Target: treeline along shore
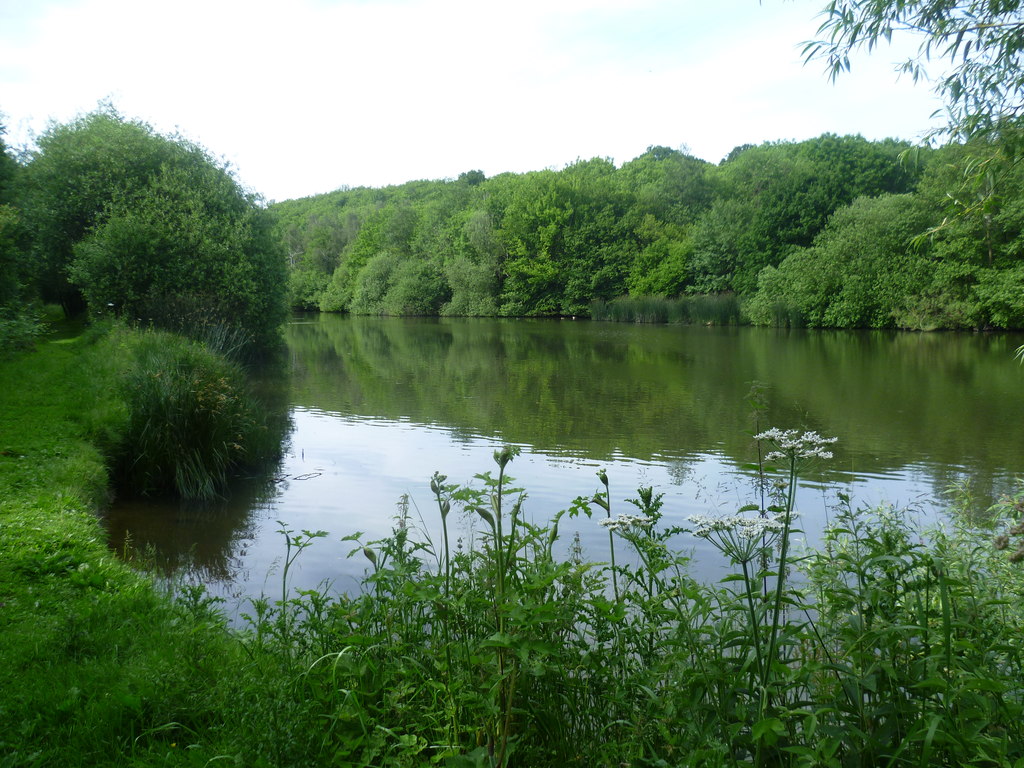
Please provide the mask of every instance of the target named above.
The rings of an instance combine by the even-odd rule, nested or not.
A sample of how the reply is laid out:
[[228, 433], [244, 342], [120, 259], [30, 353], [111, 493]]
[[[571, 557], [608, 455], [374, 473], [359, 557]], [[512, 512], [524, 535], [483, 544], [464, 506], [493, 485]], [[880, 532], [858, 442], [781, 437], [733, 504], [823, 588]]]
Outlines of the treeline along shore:
[[67, 313], [128, 318], [187, 334], [215, 333], [250, 351], [272, 345], [287, 308], [375, 315], [570, 317], [650, 322], [737, 323], [825, 328], [1018, 329], [1024, 326], [1024, 167], [1014, 160], [1015, 134], [987, 134], [933, 148], [828, 134], [809, 140], [738, 147], [716, 165], [661, 146], [619, 165], [607, 159], [580, 160], [563, 168], [489, 177], [472, 170], [451, 179], [351, 189], [269, 204], [245, 188], [204, 149], [104, 108], [68, 123], [52, 125], [20, 163], [5, 149], [0, 158], [0, 329], [9, 346], [31, 333], [34, 301], [58, 302]]
[[[1024, 171], [991, 136], [930, 150], [894, 140], [870, 141], [858, 136], [825, 135], [810, 140], [737, 147], [716, 166], [670, 148], [656, 147], [618, 166], [606, 158], [582, 159], [561, 169], [492, 176], [473, 170], [450, 180], [412, 182], [393, 187], [347, 189], [271, 205], [277, 236], [288, 254], [290, 303], [294, 308], [390, 315], [572, 316], [647, 322], [737, 322], [808, 327], [936, 329], [1020, 328], [1024, 323], [1024, 268], [1020, 259]], [[963, 172], [973, 164], [986, 166], [984, 175]]]

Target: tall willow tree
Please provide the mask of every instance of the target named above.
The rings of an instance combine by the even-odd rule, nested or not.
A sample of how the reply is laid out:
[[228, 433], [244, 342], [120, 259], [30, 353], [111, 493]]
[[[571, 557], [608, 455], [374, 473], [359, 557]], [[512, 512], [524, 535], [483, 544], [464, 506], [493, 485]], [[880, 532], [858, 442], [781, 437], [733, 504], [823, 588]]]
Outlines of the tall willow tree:
[[943, 100], [948, 115], [945, 127], [935, 132], [958, 142], [973, 141], [976, 150], [964, 159], [962, 178], [948, 191], [951, 202], [947, 218], [990, 217], [998, 198], [1000, 177], [1024, 158], [1024, 15], [1020, 0], [834, 0], [823, 9], [820, 39], [805, 43], [807, 61], [823, 60], [832, 79], [851, 68], [850, 54], [861, 49], [869, 51], [903, 33], [919, 41], [917, 53], [901, 63], [900, 69], [915, 80], [933, 81], [936, 94]]
[[[808, 60], [824, 60], [833, 79], [851, 68], [850, 53], [860, 49], [871, 50], [905, 32], [920, 40], [917, 54], [902, 63], [901, 69], [916, 80], [933, 78], [937, 93], [945, 102], [949, 114], [948, 131], [955, 137], [962, 138], [1001, 128], [1018, 120], [1024, 112], [1024, 69], [1021, 65], [1021, 55], [1024, 50], [1024, 19], [1020, 0], [834, 0], [824, 8], [819, 40], [806, 43], [805, 52]], [[927, 70], [936, 68], [944, 69], [937, 78]]]
[[[974, 250], [971, 242], [984, 244], [984, 266], [959, 279], [973, 295], [979, 308], [975, 322], [1013, 328], [1022, 322], [1021, 296], [1024, 292], [1024, 258], [1014, 243], [1020, 196], [1017, 179], [1024, 154], [1024, 16], [1020, 0], [833, 0], [824, 10], [819, 39], [805, 44], [807, 60], [824, 60], [833, 79], [851, 67], [850, 54], [860, 49], [871, 51], [882, 42], [904, 33], [919, 41], [917, 53], [900, 66], [916, 80], [929, 79], [946, 106], [947, 124], [938, 133], [965, 147], [955, 175], [946, 182], [943, 221], [929, 232], [946, 243], [958, 239], [966, 251]], [[974, 238], [963, 238], [964, 229], [975, 229]]]

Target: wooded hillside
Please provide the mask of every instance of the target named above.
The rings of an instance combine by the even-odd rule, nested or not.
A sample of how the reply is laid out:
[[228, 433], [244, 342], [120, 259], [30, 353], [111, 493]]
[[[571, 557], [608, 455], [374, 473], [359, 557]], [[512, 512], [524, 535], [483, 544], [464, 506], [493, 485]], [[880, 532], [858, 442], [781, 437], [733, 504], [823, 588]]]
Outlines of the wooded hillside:
[[[562, 169], [490, 177], [473, 170], [451, 180], [415, 181], [393, 187], [348, 189], [273, 205], [277, 230], [289, 256], [291, 304], [296, 308], [394, 315], [589, 316], [593, 302], [611, 302], [621, 297], [732, 294], [740, 301], [745, 319], [755, 323], [819, 327], [1012, 328], [1024, 326], [1024, 268], [1021, 261], [1024, 175], [1013, 163], [999, 163], [1000, 147], [988, 142], [923, 150], [898, 141], [826, 134], [813, 140], [737, 147], [717, 166], [675, 150], [657, 146], [618, 167], [608, 159], [580, 160]], [[964, 174], [963, 168], [977, 155], [990, 164], [986, 175]]]

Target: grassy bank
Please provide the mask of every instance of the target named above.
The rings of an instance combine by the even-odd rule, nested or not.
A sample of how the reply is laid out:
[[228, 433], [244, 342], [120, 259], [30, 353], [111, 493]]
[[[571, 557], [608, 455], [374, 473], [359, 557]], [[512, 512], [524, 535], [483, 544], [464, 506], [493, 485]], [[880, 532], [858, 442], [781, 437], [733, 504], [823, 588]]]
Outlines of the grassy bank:
[[4, 726], [0, 731], [0, 766], [159, 765], [181, 731], [208, 712], [215, 671], [232, 652], [223, 632], [194, 618], [156, 591], [150, 581], [117, 561], [107, 550], [103, 532], [94, 513], [108, 492], [108, 477], [102, 454], [86, 437], [86, 420], [96, 407], [94, 372], [82, 365], [81, 339], [43, 340], [36, 351], [0, 363], [0, 655], [0, 709]]
[[[472, 486], [458, 487], [437, 473], [428, 485], [443, 534], [433, 541], [417, 530], [408, 499], [400, 505], [392, 535], [374, 542], [350, 536], [353, 555], [364, 559], [369, 573], [359, 595], [288, 590], [289, 570], [325, 532], [281, 529], [280, 591], [248, 605], [243, 630], [229, 631], [201, 590], [187, 587], [170, 597], [108, 554], [94, 512], [108, 487], [103, 455], [91, 444], [98, 423], [115, 423], [82, 340], [45, 341], [31, 354], [0, 364], [0, 542], [0, 766], [449, 766], [453, 768], [580, 766], [984, 766], [1012, 768], [1024, 765], [1024, 615], [1021, 569], [1006, 556], [1013, 530], [1002, 551], [992, 546], [990, 533], [961, 522], [943, 531], [921, 532], [897, 510], [836, 509], [819, 551], [797, 548], [794, 494], [798, 477], [829, 457], [829, 440], [770, 429], [761, 434], [765, 495], [733, 517], [691, 520], [692, 528], [733, 562], [733, 575], [717, 585], [692, 579], [654, 489], [639, 489], [627, 509], [613, 509], [610, 477], [599, 471], [593, 496], [571, 502], [547, 523], [536, 524], [509, 476], [517, 450], [503, 449]], [[555, 557], [559, 521], [580, 514], [604, 521], [608, 549]], [[452, 514], [475, 520], [475, 534], [457, 539], [448, 535]], [[1006, 515], [1019, 516], [1024, 496], [1004, 504]]]

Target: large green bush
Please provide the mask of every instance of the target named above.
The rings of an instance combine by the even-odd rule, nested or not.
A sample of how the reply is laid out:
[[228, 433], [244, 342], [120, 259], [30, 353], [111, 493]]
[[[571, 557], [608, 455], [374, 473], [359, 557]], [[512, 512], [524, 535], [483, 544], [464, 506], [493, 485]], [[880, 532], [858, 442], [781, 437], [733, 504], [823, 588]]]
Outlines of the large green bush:
[[285, 312], [286, 270], [281, 244], [272, 236], [270, 218], [257, 197], [245, 191], [229, 171], [203, 149], [180, 138], [161, 136], [145, 123], [128, 121], [108, 107], [63, 125], [53, 125], [39, 140], [39, 149], [25, 169], [25, 216], [37, 262], [42, 265], [39, 281], [43, 296], [59, 301], [72, 313], [84, 299], [93, 315], [108, 313], [202, 336], [212, 327], [230, 327], [259, 347], [275, 341]]
[[464, 256], [457, 256], [446, 265], [445, 272], [447, 282], [451, 289], [451, 299], [442, 306], [442, 314], [450, 316], [492, 316], [498, 314], [495, 299], [497, 279], [493, 266], [483, 263], [478, 264]]
[[39, 333], [41, 328], [36, 309], [28, 299], [26, 288], [27, 276], [29, 271], [25, 253], [21, 246], [23, 230], [18, 212], [12, 205], [0, 205], [0, 356], [29, 345]]
[[39, 333], [41, 326], [37, 317], [38, 313], [30, 298], [29, 285], [31, 273], [31, 264], [24, 246], [26, 233], [21, 212], [13, 202], [20, 169], [8, 151], [4, 140], [5, 128], [0, 121], [0, 357], [29, 345]]
[[860, 198], [836, 212], [825, 229], [809, 248], [794, 248], [778, 267], [767, 266], [759, 276], [758, 291], [747, 304], [747, 312], [755, 324], [784, 323], [814, 327], [890, 327], [895, 325], [918, 290], [929, 282], [928, 277], [933, 265], [912, 245], [913, 238], [927, 228], [928, 218], [910, 195], [885, 195], [872, 198]]
[[979, 270], [977, 283], [973, 290], [973, 295], [976, 299], [975, 312], [976, 324], [982, 327], [1011, 328], [1024, 327], [1024, 303], [1021, 298], [1024, 294], [1024, 265], [1018, 265], [1011, 268], [1000, 270], [991, 269]]

